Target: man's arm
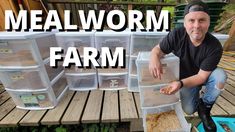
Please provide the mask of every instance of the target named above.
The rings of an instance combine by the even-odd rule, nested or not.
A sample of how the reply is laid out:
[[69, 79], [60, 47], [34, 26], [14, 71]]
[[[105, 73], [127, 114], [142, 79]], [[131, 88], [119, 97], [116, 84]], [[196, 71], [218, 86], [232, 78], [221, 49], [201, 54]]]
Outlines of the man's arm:
[[161, 58], [164, 54], [161, 50], [159, 44], [157, 45], [152, 49], [150, 57], [149, 67], [149, 71], [153, 77], [161, 79], [161, 74], [163, 73], [161, 64], [160, 60]]
[[193, 76], [187, 77], [189, 78], [182, 79], [182, 81], [184, 85], [184, 87], [192, 87], [200, 85], [204, 83], [208, 78], [211, 73], [211, 71], [205, 71], [200, 69], [198, 73], [199, 74], [197, 74]]
[[[206, 81], [211, 73], [211, 71], [205, 71], [200, 69], [198, 73], [198, 74], [191, 76], [187, 78], [181, 80], [183, 83], [183, 87], [188, 88], [201, 85], [202, 84]], [[173, 94], [177, 92], [181, 87], [181, 85], [180, 81], [175, 81], [171, 83], [167, 86], [172, 88], [169, 91], [164, 89], [164, 88], [160, 90], [161, 93], [168, 94]]]

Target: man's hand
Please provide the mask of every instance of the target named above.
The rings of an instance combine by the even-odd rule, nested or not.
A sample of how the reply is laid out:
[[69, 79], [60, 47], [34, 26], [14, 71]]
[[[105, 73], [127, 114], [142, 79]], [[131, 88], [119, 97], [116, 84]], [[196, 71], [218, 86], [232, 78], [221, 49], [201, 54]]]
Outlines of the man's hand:
[[159, 61], [158, 57], [152, 57], [152, 55], [150, 60], [149, 67], [149, 71], [154, 78], [157, 78], [161, 80], [161, 76], [163, 73], [163, 72], [160, 60]]
[[174, 94], [180, 89], [181, 85], [179, 81], [173, 81], [173, 82], [166, 86], [160, 89], [160, 93], [168, 95]]
[[157, 78], [161, 80], [161, 76], [163, 73], [162, 66], [160, 60], [160, 59], [164, 54], [161, 50], [159, 45], [157, 45], [152, 49], [151, 53], [149, 65], [149, 71], [151, 75], [155, 78]]

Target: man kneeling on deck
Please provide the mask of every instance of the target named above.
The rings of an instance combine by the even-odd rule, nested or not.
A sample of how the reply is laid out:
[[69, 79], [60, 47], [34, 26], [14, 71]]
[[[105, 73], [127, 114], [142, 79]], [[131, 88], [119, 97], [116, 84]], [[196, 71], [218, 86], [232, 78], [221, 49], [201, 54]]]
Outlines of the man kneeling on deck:
[[[184, 14], [184, 27], [178, 28], [172, 31], [164, 38], [160, 44], [156, 46], [152, 49], [149, 67], [150, 73], [156, 78], [161, 79], [161, 75], [163, 74], [160, 59], [163, 55], [172, 52], [180, 58], [180, 81], [174, 81], [168, 85], [172, 88], [169, 92], [163, 89], [159, 90], [164, 94], [173, 94], [180, 90], [180, 96], [183, 110], [188, 114], [192, 114], [197, 111], [199, 116], [202, 120], [205, 131], [216, 132], [216, 126], [210, 115], [211, 110], [213, 105], [223, 89], [227, 78], [227, 76], [223, 69], [217, 68], [217, 64], [218, 64], [221, 58], [223, 49], [219, 41], [213, 36], [208, 32], [208, 30], [210, 23], [210, 17], [208, 14], [208, 8], [206, 4], [201, 1], [193, 1], [185, 7]], [[201, 99], [199, 96], [199, 92], [203, 84], [207, 87]]]

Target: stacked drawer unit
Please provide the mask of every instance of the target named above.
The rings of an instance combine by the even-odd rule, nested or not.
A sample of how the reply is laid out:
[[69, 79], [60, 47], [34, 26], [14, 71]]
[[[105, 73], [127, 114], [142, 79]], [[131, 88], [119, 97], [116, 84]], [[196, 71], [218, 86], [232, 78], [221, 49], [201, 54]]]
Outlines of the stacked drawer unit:
[[153, 47], [154, 47], [158, 44], [159, 44], [162, 39], [169, 33], [167, 32], [135, 32], [131, 34], [130, 51], [130, 58], [129, 69], [128, 86], [128, 91], [135, 92], [139, 92], [137, 76], [137, 70], [135, 60], [136, 62], [137, 57], [139, 52], [150, 51], [151, 51]]
[[[125, 51], [126, 54], [125, 55], [123, 59], [124, 61], [124, 67], [118, 67], [114, 68], [110, 66], [108, 67], [102, 67], [98, 69], [98, 75], [99, 89], [102, 90], [114, 90], [127, 89], [128, 85], [128, 74], [129, 54], [130, 32], [126, 31], [121, 32], [117, 32], [105, 30], [106, 31], [100, 32], [96, 32], [95, 37], [95, 44], [97, 48], [100, 52], [101, 54], [103, 46], [104, 47], [108, 47], [110, 49], [112, 56], [115, 56], [115, 52], [117, 47], [122, 47]], [[102, 58], [103, 56], [100, 57], [100, 62], [102, 62], [102, 59], [106, 59], [107, 58]]]
[[[71, 66], [73, 67], [65, 68], [65, 71], [66, 77], [69, 87], [70, 90], [81, 91], [93, 90], [98, 88], [98, 82], [97, 71], [95, 67], [87, 68], [84, 67], [80, 68], [75, 66]], [[82, 65], [84, 56], [83, 55], [84, 47], [95, 47], [94, 42], [94, 31], [90, 32], [81, 31], [79, 32], [61, 32], [56, 34], [56, 38], [59, 46], [63, 49], [65, 54], [66, 54], [68, 47], [76, 47], [77, 50], [81, 58]]]
[[6, 90], [11, 96], [15, 103], [18, 108], [25, 109], [33, 110], [50, 109], [55, 107], [59, 101], [63, 96], [67, 89], [67, 83], [65, 78], [63, 77], [64, 73], [63, 67], [59, 66], [55, 68], [50, 67], [49, 62], [50, 47], [57, 47], [56, 40], [54, 34], [50, 33], [45, 33], [13, 32], [0, 32], [0, 78]]
[[212, 35], [217, 38], [220, 42], [223, 47], [226, 41], [229, 37], [230, 36], [226, 34], [214, 33]]
[[138, 78], [138, 84], [140, 92], [141, 107], [143, 112], [143, 124], [145, 132], [154, 131], [179, 131], [186, 132], [190, 131], [191, 126], [187, 123], [182, 110], [181, 105], [179, 98], [176, 94], [170, 95], [165, 95], [160, 93], [160, 89], [167, 86], [170, 82], [179, 79], [179, 58], [171, 54], [164, 56], [161, 60], [163, 71], [161, 80], [152, 77], [150, 73], [148, 68], [150, 55], [150, 52], [140, 52], [138, 56], [136, 61]]

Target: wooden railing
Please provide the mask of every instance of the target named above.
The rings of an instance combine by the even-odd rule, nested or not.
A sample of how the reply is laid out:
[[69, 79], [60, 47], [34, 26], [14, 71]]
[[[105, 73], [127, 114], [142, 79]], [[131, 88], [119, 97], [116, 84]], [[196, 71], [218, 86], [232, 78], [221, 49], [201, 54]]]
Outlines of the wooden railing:
[[63, 23], [64, 17], [64, 10], [71, 10], [72, 16], [72, 24], [75, 24], [81, 27], [81, 24], [79, 18], [78, 11], [76, 10], [85, 10], [83, 11], [87, 14], [89, 10], [106, 10], [107, 12], [114, 9], [124, 10], [128, 11], [126, 10], [138, 9], [142, 11], [146, 10], [146, 8], [151, 8], [151, 9], [156, 11], [156, 15], [159, 16], [161, 9], [168, 6], [174, 7], [177, 3], [173, 3], [155, 2], [137, 2], [117, 1], [94, 1], [88, 0], [90, 1], [71, 0], [47, 0], [45, 7], [49, 10], [53, 9], [58, 11], [61, 19]]

